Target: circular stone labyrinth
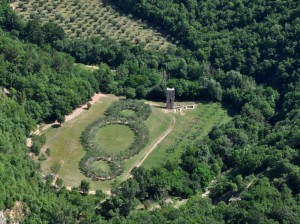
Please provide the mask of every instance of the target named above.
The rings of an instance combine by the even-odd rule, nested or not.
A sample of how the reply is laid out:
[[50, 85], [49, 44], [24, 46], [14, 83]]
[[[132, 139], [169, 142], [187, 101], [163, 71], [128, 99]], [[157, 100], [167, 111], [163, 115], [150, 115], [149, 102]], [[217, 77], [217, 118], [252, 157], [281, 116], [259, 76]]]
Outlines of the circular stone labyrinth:
[[135, 139], [135, 135], [133, 131], [127, 125], [111, 124], [112, 125], [107, 125], [103, 127], [98, 130], [95, 136], [95, 143], [99, 145], [102, 149], [105, 152], [110, 154], [114, 156], [123, 151], [129, 148], [133, 143]]
[[82, 145], [87, 152], [78, 165], [83, 173], [94, 180], [106, 180], [113, 179], [117, 176], [122, 174], [123, 170], [123, 160], [128, 159], [137, 154], [145, 147], [149, 139], [149, 130], [143, 121], [147, 119], [151, 112], [150, 106], [139, 101], [130, 100], [118, 101], [112, 104], [106, 111], [106, 117], [97, 120], [89, 125], [83, 132], [81, 138]]

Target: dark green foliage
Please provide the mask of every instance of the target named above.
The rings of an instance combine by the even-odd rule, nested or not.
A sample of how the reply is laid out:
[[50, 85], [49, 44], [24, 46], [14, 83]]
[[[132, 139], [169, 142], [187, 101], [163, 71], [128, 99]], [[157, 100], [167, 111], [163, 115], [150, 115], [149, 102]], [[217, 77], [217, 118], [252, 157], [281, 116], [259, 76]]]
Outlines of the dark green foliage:
[[127, 89], [126, 87], [124, 94], [126, 97], [126, 99], [132, 99], [136, 97], [136, 92], [134, 88], [128, 87]]
[[61, 178], [57, 178], [56, 183], [56, 184], [58, 187], [62, 187], [63, 183], [63, 180]]
[[[5, 0], [0, 0], [0, 27], [10, 34], [0, 31], [0, 86], [10, 90], [10, 98], [0, 95], [0, 211], [12, 207], [16, 201], [24, 201], [29, 211], [23, 223], [103, 223], [101, 213], [113, 223], [299, 223], [300, 162], [299, 149], [300, 112], [299, 95], [299, 5], [297, 1], [227, 1], [129, 0], [114, 0], [125, 10], [150, 21], [167, 31], [185, 47], [169, 48], [163, 52], [144, 49], [126, 42], [117, 43], [108, 39], [95, 38], [70, 40], [65, 38], [62, 29], [52, 23], [43, 25], [35, 20], [25, 23], [13, 12]], [[206, 139], [188, 145], [180, 160], [151, 170], [141, 168], [132, 170], [133, 178], [116, 187], [111, 198], [100, 205], [98, 196], [82, 196], [76, 191], [69, 192], [63, 186], [59, 191], [50, 186], [54, 176], [47, 176], [44, 183], [37, 172], [39, 166], [27, 158], [26, 138], [38, 122], [56, 119], [69, 113], [92, 96], [94, 92], [103, 91], [133, 97], [165, 100], [165, 86], [176, 87], [176, 98], [195, 100], [213, 100], [230, 104], [238, 115], [229, 123], [212, 131]], [[178, 209], [168, 206], [151, 212], [145, 211], [131, 212], [139, 202], [144, 203], [159, 200], [164, 204], [164, 199], [169, 196], [188, 197], [189, 201]], [[74, 61], [89, 64], [100, 64], [100, 71], [88, 72], [74, 65]], [[210, 185], [212, 202], [199, 196], [190, 197]], [[236, 201], [226, 204], [231, 196], [238, 197]], [[118, 164], [111, 169], [118, 170]], [[111, 72], [108, 66], [116, 70]], [[70, 53], [74, 59], [65, 53]], [[118, 215], [130, 216], [124, 218]]]
[[61, 167], [61, 164], [58, 162], [54, 162], [52, 166], [51, 167], [51, 171], [56, 174], [58, 173]]
[[[169, 32], [174, 37], [184, 46], [193, 51], [195, 57], [200, 61], [207, 61], [211, 64], [212, 68], [220, 68], [226, 71], [235, 70], [254, 77], [263, 82], [267, 80], [274, 84], [282, 85], [282, 79], [289, 77], [293, 79], [299, 70], [298, 62], [299, 54], [299, 31], [298, 27], [299, 21], [298, 15], [299, 11], [299, 6], [298, 2], [293, 0], [283, 1], [251, 1], [247, 0], [230, 2], [228, 4], [221, 1], [197, 1], [191, 0], [187, 1], [167, 0], [162, 4], [160, 0], [112, 0], [125, 11], [150, 22]], [[184, 64], [181, 60], [171, 61], [170, 68], [174, 68], [179, 67], [184, 70]], [[194, 69], [197, 71], [197, 66], [193, 66]]]
[[59, 116], [57, 119], [57, 121], [60, 125], [65, 122], [65, 116]]
[[[89, 72], [85, 71], [74, 65], [74, 60], [70, 57], [64, 54], [53, 51], [50, 53], [40, 50], [36, 46], [28, 44], [23, 44], [0, 31], [0, 64], [4, 64], [1, 67], [1, 76], [0, 81], [2, 86], [8, 88], [13, 88], [11, 92], [14, 98], [19, 102], [25, 104], [25, 109], [32, 117], [38, 121], [49, 119], [54, 120], [58, 117], [68, 114], [78, 105], [88, 100], [98, 88], [94, 89], [93, 83], [97, 82], [95, 76]], [[11, 75], [10, 69], [14, 70], [14, 75]]]
[[46, 136], [44, 135], [33, 135], [32, 138], [33, 143], [31, 149], [31, 151], [37, 155], [39, 155], [40, 151], [40, 150], [44, 145], [46, 142]]
[[88, 181], [84, 180], [82, 180], [79, 187], [79, 190], [82, 191], [83, 194], [88, 194], [90, 187], [90, 183]]
[[114, 86], [114, 78], [111, 69], [105, 64], [100, 64], [99, 69], [95, 71], [94, 72], [95, 77], [96, 77], [99, 84], [99, 89], [101, 92], [108, 93], [114, 92], [115, 87]]
[[42, 29], [45, 34], [45, 42], [48, 43], [52, 44], [56, 41], [61, 40], [65, 38], [65, 33], [62, 27], [61, 27], [54, 23], [48, 22], [49, 23], [45, 23], [42, 27]]
[[89, 101], [87, 104], [87, 109], [90, 109], [92, 105]]
[[45, 152], [47, 155], [48, 156], [52, 155], [51, 154], [51, 152], [50, 148], [47, 148]]

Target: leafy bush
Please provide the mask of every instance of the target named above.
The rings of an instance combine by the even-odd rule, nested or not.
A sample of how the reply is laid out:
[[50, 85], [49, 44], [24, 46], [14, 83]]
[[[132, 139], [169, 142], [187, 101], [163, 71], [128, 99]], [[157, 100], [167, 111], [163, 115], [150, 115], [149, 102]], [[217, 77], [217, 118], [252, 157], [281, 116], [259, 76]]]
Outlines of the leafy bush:
[[46, 137], [43, 133], [43, 135], [33, 135], [32, 138], [33, 143], [31, 147], [31, 150], [34, 154], [39, 155], [40, 151], [40, 150], [46, 142]]
[[58, 162], [54, 162], [54, 163], [51, 167], [51, 171], [54, 173], [58, 173], [61, 167], [61, 164]]

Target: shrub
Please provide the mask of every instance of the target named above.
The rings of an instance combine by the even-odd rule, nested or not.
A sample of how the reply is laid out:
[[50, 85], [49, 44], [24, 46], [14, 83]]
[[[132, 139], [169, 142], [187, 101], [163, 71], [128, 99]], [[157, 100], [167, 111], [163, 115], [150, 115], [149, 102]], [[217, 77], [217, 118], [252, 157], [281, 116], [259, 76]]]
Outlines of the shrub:
[[63, 183], [63, 180], [61, 178], [57, 178], [56, 183], [56, 184], [58, 187], [62, 187]]
[[47, 158], [45, 154], [41, 154], [38, 159], [40, 161], [45, 161]]
[[54, 164], [50, 167], [52, 168], [50, 168], [52, 172], [56, 174], [57, 173], [59, 172], [61, 168], [61, 164], [58, 162], [54, 162]]
[[136, 116], [141, 119], [144, 120], [145, 120], [150, 116], [151, 112], [151, 107], [147, 104], [143, 103], [142, 101], [132, 100], [125, 100], [123, 101], [117, 101], [115, 102], [107, 109], [106, 114], [108, 116], [114, 116], [112, 117], [122, 116], [121, 113], [124, 109], [125, 110], [129, 109], [135, 111]]
[[79, 188], [84, 194], [88, 194], [90, 187], [90, 183], [88, 181], [84, 180], [82, 180], [80, 185]]
[[51, 154], [50, 148], [47, 148], [45, 152], [47, 156], [50, 156]]
[[41, 149], [46, 142], [46, 137], [43, 133], [42, 135], [38, 136], [40, 135], [33, 135], [32, 138], [33, 143], [31, 148], [31, 152], [32, 152], [37, 155], [39, 155]]
[[57, 122], [61, 124], [65, 122], [65, 116], [61, 116], [63, 115], [59, 116], [57, 119]]

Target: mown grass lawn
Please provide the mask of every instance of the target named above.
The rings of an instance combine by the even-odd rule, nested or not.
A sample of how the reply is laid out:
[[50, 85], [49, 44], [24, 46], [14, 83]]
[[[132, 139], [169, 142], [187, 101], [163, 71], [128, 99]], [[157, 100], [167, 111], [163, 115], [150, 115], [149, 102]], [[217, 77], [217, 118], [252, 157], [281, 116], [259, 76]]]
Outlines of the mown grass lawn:
[[128, 109], [121, 111], [121, 114], [126, 117], [131, 117], [135, 115], [135, 111]]
[[94, 121], [100, 117], [103, 117], [105, 111], [112, 102], [113, 102], [119, 99], [112, 95], [107, 95], [101, 99], [98, 103], [94, 104], [90, 109], [85, 111], [71, 121], [64, 124], [61, 127], [48, 129], [46, 132], [47, 140], [47, 144], [51, 151], [51, 156], [44, 162], [42, 164], [41, 168], [43, 173], [46, 174], [50, 173], [52, 171], [50, 169], [54, 162], [60, 162], [62, 166], [59, 172], [59, 177], [63, 179], [65, 185], [71, 187], [75, 186], [79, 186], [81, 180], [87, 180], [91, 182], [91, 188], [100, 189], [105, 189], [109, 188], [104, 184], [102, 183], [101, 188], [97, 188], [100, 182], [91, 181], [80, 172], [79, 167], [79, 163], [80, 159], [84, 156], [86, 152], [82, 148], [80, 141], [81, 133], [85, 130], [86, 126]]
[[120, 152], [125, 150], [129, 148], [132, 143], [134, 142], [135, 138], [134, 132], [127, 126], [125, 125], [112, 124], [100, 128], [96, 134], [95, 142], [102, 148], [104, 152], [108, 152], [110, 155], [114, 156], [118, 154]]
[[[47, 174], [51, 173], [51, 166], [56, 162], [60, 162], [62, 166], [58, 173], [59, 177], [63, 179], [65, 185], [70, 187], [79, 186], [81, 180], [87, 180], [90, 182], [91, 190], [95, 190], [99, 189], [104, 190], [110, 190], [111, 184], [115, 181], [92, 181], [81, 173], [79, 167], [79, 161], [86, 153], [82, 148], [80, 141], [80, 137], [83, 130], [85, 130], [86, 126], [97, 119], [105, 116], [104, 113], [111, 103], [119, 99], [112, 95], [107, 95], [101, 99], [99, 103], [94, 104], [90, 109], [85, 111], [71, 121], [64, 124], [61, 127], [48, 129], [45, 133], [47, 137], [47, 145], [51, 151], [50, 157], [42, 163], [41, 170], [43, 174]], [[147, 147], [167, 129], [171, 121], [171, 114], [166, 114], [159, 108], [152, 107], [152, 112], [148, 119], [145, 122], [149, 130], [149, 142], [145, 148], [138, 154], [129, 159], [124, 161], [125, 169], [124, 173], [129, 169], [146, 154]], [[120, 135], [119, 138], [125, 138], [128, 143], [130, 142], [129, 136], [132, 131], [125, 133], [126, 126], [123, 130], [123, 136]], [[94, 165], [103, 168], [107, 167], [107, 162], [94, 162]], [[124, 174], [114, 180], [118, 182], [124, 180]], [[109, 142], [114, 142], [111, 140], [104, 144], [109, 145]], [[107, 130], [106, 134], [110, 133]], [[121, 135], [120, 129], [118, 131]], [[102, 142], [103, 137], [101, 137]]]
[[[226, 110], [218, 103], [197, 103], [195, 110], [186, 110], [180, 114], [175, 112], [176, 121], [175, 126], [173, 130], [157, 147], [150, 155], [145, 161], [142, 166], [146, 168], [150, 168], [161, 165], [167, 161], [170, 160], [170, 161], [179, 160], [182, 153], [186, 148], [186, 146], [196, 140], [204, 138], [214, 126], [218, 126], [227, 123], [231, 119]], [[190, 103], [185, 102], [184, 105], [188, 105]]]
[[[111, 181], [92, 181], [81, 173], [79, 167], [79, 161], [86, 153], [82, 148], [80, 141], [81, 134], [88, 124], [103, 116], [105, 111], [112, 102], [119, 99], [112, 95], [107, 95], [89, 109], [91, 110], [86, 110], [77, 117], [58, 128], [52, 128], [46, 131], [47, 141], [47, 145], [51, 151], [50, 157], [42, 163], [41, 169], [43, 174], [47, 174], [51, 173], [51, 167], [56, 161], [62, 164], [61, 168], [58, 173], [59, 177], [63, 179], [65, 185], [70, 187], [79, 186], [81, 180], [87, 180], [90, 182], [91, 190], [95, 190], [100, 189], [106, 191], [111, 189], [111, 185], [115, 182], [120, 182], [124, 180], [127, 172], [135, 165], [144, 158], [151, 145], [158, 140], [171, 125], [174, 115], [176, 119], [175, 125], [171, 132], [155, 149], [147, 158], [141, 166], [149, 168], [161, 165], [168, 160], [178, 160], [182, 152], [186, 149], [186, 145], [198, 139], [201, 139], [206, 136], [213, 126], [217, 126], [226, 123], [231, 119], [226, 110], [222, 108], [220, 104], [216, 103], [198, 103], [194, 110], [187, 110], [180, 114], [173, 111], [163, 109], [164, 104], [160, 103], [146, 102], [151, 104], [152, 112], [148, 119], [144, 121], [149, 129], [149, 141], [145, 148], [140, 151], [140, 153], [124, 161], [124, 174]], [[109, 125], [99, 130], [98, 141], [109, 150], [117, 152], [124, 150], [132, 143], [134, 136], [131, 130], [126, 125]], [[107, 163], [102, 161], [98, 161], [93, 164], [104, 169], [108, 169]], [[132, 110], [127, 112], [131, 114]]]

